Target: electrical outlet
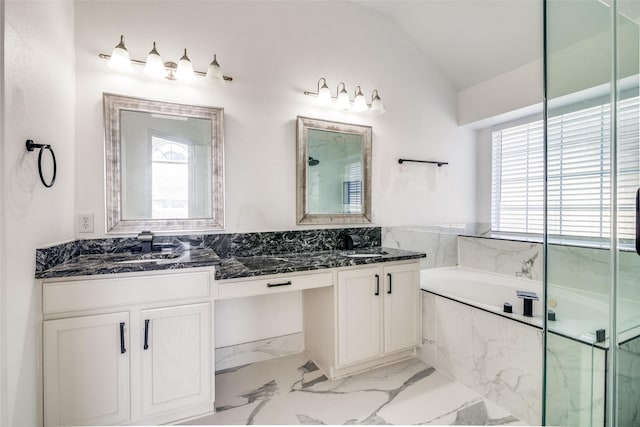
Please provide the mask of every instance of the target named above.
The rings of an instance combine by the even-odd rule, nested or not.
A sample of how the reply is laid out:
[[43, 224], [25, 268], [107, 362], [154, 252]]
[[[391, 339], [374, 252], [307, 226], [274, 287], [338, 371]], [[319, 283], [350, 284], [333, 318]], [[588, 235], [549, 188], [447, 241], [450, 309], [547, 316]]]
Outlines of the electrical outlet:
[[92, 212], [88, 214], [78, 214], [78, 232], [83, 233], [92, 233], [94, 230], [94, 216]]

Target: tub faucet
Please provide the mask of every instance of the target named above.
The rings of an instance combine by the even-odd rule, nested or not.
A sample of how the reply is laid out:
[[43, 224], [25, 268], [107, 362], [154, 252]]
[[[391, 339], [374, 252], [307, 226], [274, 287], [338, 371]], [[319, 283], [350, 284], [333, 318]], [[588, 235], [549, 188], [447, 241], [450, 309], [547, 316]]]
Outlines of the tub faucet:
[[152, 249], [153, 235], [151, 231], [143, 231], [137, 235], [137, 239], [141, 242], [141, 249], [142, 253], [150, 253]]
[[516, 290], [517, 296], [518, 298], [523, 299], [523, 316], [528, 317], [532, 317], [532, 304], [534, 300], [540, 300], [535, 292], [524, 291], [520, 290]]

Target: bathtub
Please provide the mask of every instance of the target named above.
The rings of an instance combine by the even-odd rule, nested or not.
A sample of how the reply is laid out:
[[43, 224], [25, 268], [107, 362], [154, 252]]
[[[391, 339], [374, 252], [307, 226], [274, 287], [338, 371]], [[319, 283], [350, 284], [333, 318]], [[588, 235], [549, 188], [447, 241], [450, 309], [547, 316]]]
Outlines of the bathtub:
[[[521, 420], [531, 425], [541, 425], [542, 369], [542, 286], [541, 282], [462, 267], [449, 267], [421, 270], [423, 328], [423, 344], [417, 355], [428, 365], [466, 385], [484, 397], [504, 408]], [[533, 301], [533, 317], [522, 317], [523, 301], [517, 298], [516, 290], [536, 292], [541, 301]], [[504, 302], [512, 303], [513, 313], [503, 313]]]
[[[543, 298], [543, 287], [541, 282], [513, 276], [508, 276], [470, 268], [460, 267], [447, 267], [421, 270], [421, 287], [424, 291], [468, 305], [521, 322], [533, 325], [542, 328]], [[521, 290], [534, 292], [539, 296], [539, 301], [533, 301], [533, 317], [522, 316], [523, 308], [523, 301], [516, 296], [516, 290]], [[511, 303], [514, 313], [504, 313], [503, 308], [504, 303]]]

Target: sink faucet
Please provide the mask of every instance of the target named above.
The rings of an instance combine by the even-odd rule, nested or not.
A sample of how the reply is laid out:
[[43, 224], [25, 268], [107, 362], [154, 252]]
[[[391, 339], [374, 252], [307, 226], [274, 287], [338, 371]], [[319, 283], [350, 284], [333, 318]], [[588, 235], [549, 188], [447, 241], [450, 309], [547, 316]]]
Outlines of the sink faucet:
[[150, 253], [151, 251], [153, 239], [153, 235], [151, 231], [143, 231], [137, 235], [137, 239], [141, 242], [141, 249], [142, 253]]

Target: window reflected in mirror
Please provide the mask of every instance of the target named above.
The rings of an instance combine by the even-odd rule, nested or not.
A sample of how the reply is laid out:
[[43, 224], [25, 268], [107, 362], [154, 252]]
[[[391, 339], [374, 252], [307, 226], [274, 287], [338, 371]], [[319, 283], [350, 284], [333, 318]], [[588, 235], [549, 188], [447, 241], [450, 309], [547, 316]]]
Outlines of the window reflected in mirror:
[[223, 228], [223, 152], [222, 109], [211, 107], [201, 107], [144, 100], [116, 95], [105, 94], [107, 185], [107, 232], [154, 230], [206, 230]]
[[297, 207], [299, 224], [310, 223], [370, 223], [370, 205], [371, 127], [298, 117], [298, 194]]

